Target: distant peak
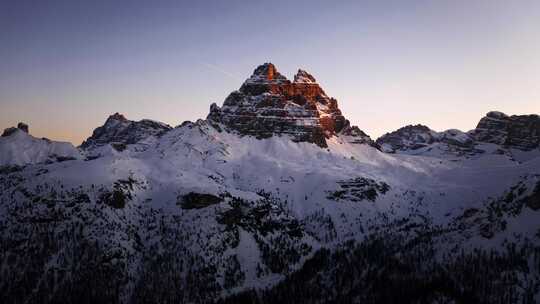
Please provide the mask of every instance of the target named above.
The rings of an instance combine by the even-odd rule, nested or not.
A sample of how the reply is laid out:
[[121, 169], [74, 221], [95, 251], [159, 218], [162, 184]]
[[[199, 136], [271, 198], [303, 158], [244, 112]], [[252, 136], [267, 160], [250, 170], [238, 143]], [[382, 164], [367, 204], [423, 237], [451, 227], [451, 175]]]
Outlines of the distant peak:
[[82, 149], [89, 149], [109, 144], [118, 151], [121, 151], [125, 145], [134, 144], [150, 136], [160, 137], [160, 136], [172, 128], [167, 124], [152, 120], [144, 119], [137, 121], [128, 120], [125, 116], [117, 112], [107, 118], [105, 124], [95, 129], [90, 137], [81, 144]]
[[17, 131], [21, 131], [28, 134], [29, 132], [29, 128], [28, 124], [21, 122], [19, 122], [17, 126], [18, 127], [14, 127], [6, 128], [3, 132], [1, 136], [2, 137], [6, 137], [11, 135], [17, 132]]
[[[278, 134], [286, 134], [298, 142], [310, 142], [323, 147], [327, 147], [326, 139], [338, 134], [350, 124], [341, 113], [336, 99], [329, 97], [317, 83], [314, 77], [304, 70], [299, 69], [293, 82], [281, 75], [272, 63], [264, 63], [256, 68], [251, 76], [242, 85], [239, 90], [232, 92], [225, 100], [221, 108], [214, 104], [210, 106], [210, 114], [206, 117], [214, 122], [220, 122], [228, 128], [237, 131], [243, 135], [250, 135], [259, 138], [266, 138]], [[350, 135], [353, 137], [361, 133], [351, 129]], [[357, 139], [354, 142], [365, 142]]]
[[406, 130], [413, 130], [428, 131], [432, 131], [432, 129], [425, 125], [421, 124], [418, 124], [414, 125], [408, 125], [404, 127], [403, 127], [399, 129]]
[[306, 71], [300, 68], [294, 77], [294, 83], [316, 83], [316, 79], [310, 74]]
[[250, 83], [269, 83], [287, 81], [286, 77], [280, 74], [275, 66], [271, 63], [265, 63], [258, 66], [254, 71], [250, 78], [245, 82]]
[[265, 63], [261, 65], [260, 65], [254, 70], [253, 75], [265, 76], [266, 78], [270, 80], [274, 78], [274, 75], [279, 74], [276, 67], [271, 63]]
[[509, 116], [504, 113], [499, 111], [491, 111], [486, 114], [487, 117], [502, 119], [500, 118], [506, 118]]
[[384, 134], [381, 138], [385, 136], [400, 136], [404, 133], [414, 133], [429, 132], [436, 132], [427, 126], [422, 124], [417, 124], [415, 125], [411, 124], [405, 126], [401, 127], [394, 131]]
[[117, 112], [108, 117], [107, 121], [113, 120], [118, 121], [128, 121], [128, 119], [123, 115]]
[[19, 122], [17, 126], [17, 128], [25, 132], [25, 133], [29, 133], [29, 128], [28, 124], [21, 122]]

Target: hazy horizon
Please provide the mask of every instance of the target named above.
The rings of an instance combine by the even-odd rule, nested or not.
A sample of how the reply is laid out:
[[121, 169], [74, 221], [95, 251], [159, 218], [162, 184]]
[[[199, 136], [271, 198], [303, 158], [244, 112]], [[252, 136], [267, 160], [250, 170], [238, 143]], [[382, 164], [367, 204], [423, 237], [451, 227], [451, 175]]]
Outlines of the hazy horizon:
[[299, 67], [312, 73], [328, 95], [336, 98], [343, 113], [349, 120], [374, 138], [408, 124], [424, 124], [437, 131], [453, 128], [469, 131], [489, 111], [495, 110], [510, 114], [540, 114], [540, 1], [419, 1], [349, 1], [337, 3], [317, 1], [251, 3], [244, 1], [158, 2], [128, 1], [52, 1], [33, 3], [29, 1], [5, 1], [0, 4], [0, 128], [7, 128], [21, 121], [28, 123], [33, 136], [73, 142], [77, 146], [112, 113], [119, 112], [133, 120], [148, 118], [176, 126], [187, 120], [205, 119], [212, 101], [220, 105], [229, 93], [237, 89], [259, 64], [270, 61], [290, 80]]

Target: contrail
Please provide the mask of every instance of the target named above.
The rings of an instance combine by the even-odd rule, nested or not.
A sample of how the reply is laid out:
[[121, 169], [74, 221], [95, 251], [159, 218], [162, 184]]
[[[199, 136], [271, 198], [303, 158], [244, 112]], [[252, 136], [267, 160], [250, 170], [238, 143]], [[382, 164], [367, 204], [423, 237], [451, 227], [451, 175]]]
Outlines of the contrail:
[[241, 78], [238, 76], [228, 72], [223, 69], [219, 66], [209, 63], [205, 62], [201, 62], [201, 64], [213, 70], [221, 73], [235, 80], [240, 81], [241, 81]]

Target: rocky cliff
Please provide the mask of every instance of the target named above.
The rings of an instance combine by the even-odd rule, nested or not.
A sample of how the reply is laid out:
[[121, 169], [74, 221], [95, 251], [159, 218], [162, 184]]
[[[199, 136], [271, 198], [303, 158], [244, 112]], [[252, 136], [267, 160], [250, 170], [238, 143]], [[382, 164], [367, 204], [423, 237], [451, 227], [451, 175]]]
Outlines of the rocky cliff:
[[540, 144], [540, 117], [537, 115], [515, 115], [509, 116], [500, 112], [493, 111], [486, 114], [479, 122], [477, 126], [470, 134], [478, 141], [497, 144], [521, 150], [527, 151], [539, 148]]
[[108, 144], [110, 144], [120, 149], [125, 145], [137, 143], [137, 142], [150, 136], [160, 136], [172, 128], [169, 125], [151, 120], [145, 119], [138, 121], [127, 120], [122, 114], [116, 113], [110, 116], [109, 116], [104, 125], [95, 129], [90, 137], [82, 143], [81, 148], [86, 149], [102, 146]]
[[231, 93], [225, 100], [222, 107], [212, 104], [208, 118], [211, 122], [222, 124], [227, 128], [236, 131], [242, 135], [250, 135], [259, 138], [266, 138], [276, 135], [287, 135], [297, 142], [310, 142], [322, 147], [327, 147], [327, 139], [344, 131], [349, 136], [355, 137], [358, 143], [373, 143], [365, 133], [351, 127], [349, 122], [342, 114], [335, 99], [326, 95], [313, 76], [307, 72], [299, 69], [292, 82], [279, 73], [274, 65], [270, 63], [266, 63], [256, 68], [252, 75], [244, 82], [240, 89]]
[[409, 153], [420, 154], [431, 153], [436, 150], [457, 155], [473, 155], [492, 151], [498, 153], [504, 153], [513, 154], [510, 152], [515, 150], [526, 151], [537, 150], [540, 146], [540, 119], [538, 115], [517, 115], [509, 116], [500, 112], [492, 111], [480, 120], [475, 129], [467, 132], [452, 129], [441, 132], [437, 132], [424, 125], [409, 125], [381, 136], [376, 142], [382, 147], [383, 151], [391, 153]]

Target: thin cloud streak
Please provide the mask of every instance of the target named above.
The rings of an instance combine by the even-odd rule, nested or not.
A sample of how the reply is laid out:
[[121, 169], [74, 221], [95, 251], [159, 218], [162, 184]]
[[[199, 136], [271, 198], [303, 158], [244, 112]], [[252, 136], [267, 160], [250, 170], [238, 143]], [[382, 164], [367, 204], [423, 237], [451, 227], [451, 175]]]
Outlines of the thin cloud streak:
[[214, 71], [216, 71], [234, 80], [242, 82], [241, 77], [226, 71], [221, 67], [217, 65], [205, 62], [201, 62], [202, 65]]

